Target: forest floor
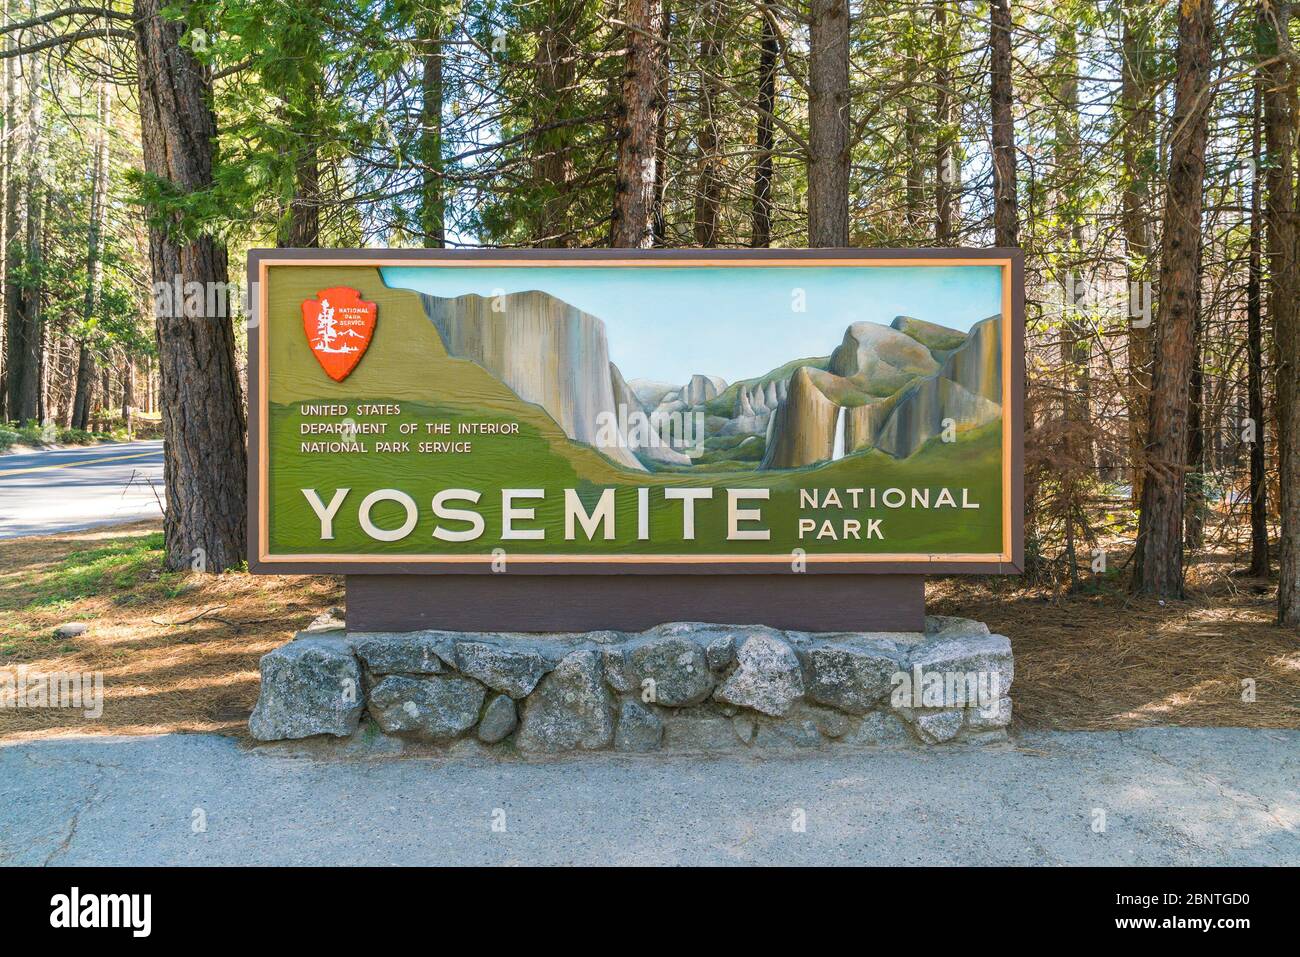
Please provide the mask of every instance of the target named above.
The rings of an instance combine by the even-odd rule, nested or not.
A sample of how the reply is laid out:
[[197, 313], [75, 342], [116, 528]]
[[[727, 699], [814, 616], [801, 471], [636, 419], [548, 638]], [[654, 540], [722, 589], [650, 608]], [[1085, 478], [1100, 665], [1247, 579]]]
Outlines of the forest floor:
[[[343, 604], [342, 578], [310, 576], [253, 576], [242, 572], [216, 576], [162, 571], [162, 536], [159, 521], [150, 521], [77, 532], [0, 540], [0, 668], [26, 667], [31, 672], [104, 672], [104, 709], [98, 720], [72, 708], [0, 709], [0, 738], [31, 733], [150, 734], [171, 731], [208, 731], [246, 736], [246, 721], [257, 698], [259, 657], [288, 640], [330, 606]], [[57, 638], [53, 631], [64, 622], [88, 623], [88, 632], [76, 638]]]
[[[161, 571], [162, 540], [159, 523], [151, 521], [85, 531], [0, 541], [0, 668], [42, 672], [103, 672], [104, 714], [93, 720], [77, 708], [0, 709], [0, 738], [74, 734], [143, 734], [205, 731], [247, 737], [246, 720], [257, 697], [259, 659], [330, 607], [344, 604], [343, 579], [329, 576], [256, 576], [235, 572], [216, 577]], [[1189, 599], [1165, 603], [1128, 596], [1115, 580], [1074, 596], [1021, 586], [1016, 579], [939, 579], [928, 586], [929, 611], [978, 619], [1012, 639], [1017, 665], [1012, 695], [1017, 727], [1034, 730], [1116, 730], [1165, 725], [1220, 727], [1300, 728], [1300, 635], [1274, 625], [1275, 589], [1264, 582], [1232, 576], [1226, 556], [1211, 555], [1191, 569]], [[90, 630], [75, 638], [54, 637], [58, 624], [85, 621]]]

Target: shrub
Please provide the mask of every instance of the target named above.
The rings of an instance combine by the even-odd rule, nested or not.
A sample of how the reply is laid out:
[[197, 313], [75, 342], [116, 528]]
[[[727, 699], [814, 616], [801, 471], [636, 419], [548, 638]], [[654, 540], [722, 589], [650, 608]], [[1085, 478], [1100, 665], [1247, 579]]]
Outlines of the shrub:
[[92, 431], [57, 427], [51, 423], [43, 425], [34, 422], [18, 423], [0, 423], [0, 451], [6, 450], [17, 444], [32, 445], [72, 444], [83, 445], [106, 439], [127, 439], [126, 430], [120, 419], [116, 424], [108, 422], [102, 430]]

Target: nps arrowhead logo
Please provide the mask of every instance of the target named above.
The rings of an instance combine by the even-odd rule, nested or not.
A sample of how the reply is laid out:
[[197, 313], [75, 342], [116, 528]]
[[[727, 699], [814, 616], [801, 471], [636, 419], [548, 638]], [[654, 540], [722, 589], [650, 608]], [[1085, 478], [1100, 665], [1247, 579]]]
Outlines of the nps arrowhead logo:
[[345, 287], [334, 287], [317, 292], [316, 298], [302, 301], [303, 321], [308, 343], [325, 372], [336, 382], [341, 382], [353, 371], [370, 344], [377, 318], [377, 304], [362, 300], [357, 290]]

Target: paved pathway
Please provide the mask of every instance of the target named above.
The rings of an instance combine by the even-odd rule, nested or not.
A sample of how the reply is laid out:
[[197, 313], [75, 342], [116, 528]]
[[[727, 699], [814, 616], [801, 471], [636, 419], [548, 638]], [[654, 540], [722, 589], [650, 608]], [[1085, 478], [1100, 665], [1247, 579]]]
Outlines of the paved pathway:
[[[362, 759], [334, 750], [253, 749], [217, 735], [59, 739], [0, 746], [0, 864], [551, 864], [1300, 864], [1300, 731], [1170, 729], [1117, 733], [1034, 733], [998, 748], [816, 753], [776, 757], [642, 757], [597, 755], [541, 762], [399, 757]], [[1092, 829], [1104, 811], [1105, 831]], [[794, 829], [802, 811], [807, 829]]]
[[160, 502], [164, 501], [162, 441], [131, 442], [70, 447], [0, 455], [0, 538], [71, 531], [102, 525], [161, 517]]

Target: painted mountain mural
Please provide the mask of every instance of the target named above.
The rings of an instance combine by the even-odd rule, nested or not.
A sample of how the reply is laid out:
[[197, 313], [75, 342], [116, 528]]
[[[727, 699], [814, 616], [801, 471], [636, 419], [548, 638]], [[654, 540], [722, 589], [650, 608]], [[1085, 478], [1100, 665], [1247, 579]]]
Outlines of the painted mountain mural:
[[773, 417], [762, 468], [798, 468], [874, 447], [896, 458], [908, 458], [928, 440], [942, 433], [949, 419], [958, 432], [996, 420], [1001, 416], [1001, 351], [1000, 318], [995, 316], [976, 323], [968, 334], [905, 317], [897, 317], [889, 327], [864, 322], [851, 324], [825, 371], [802, 367], [792, 378], [788, 397]]
[[827, 356], [798, 358], [760, 375], [731, 383], [702, 371], [681, 384], [629, 378], [611, 362], [605, 322], [543, 291], [533, 290], [494, 298], [475, 295], [445, 298], [420, 293], [421, 302], [449, 355], [475, 362], [523, 400], [541, 407], [572, 441], [596, 448], [613, 463], [628, 470], [658, 472], [780, 470], [809, 468], [873, 449], [905, 460], [951, 425], [959, 433], [1000, 419], [1002, 394], [1000, 317], [993, 316], [976, 323], [967, 333], [913, 317], [899, 316], [889, 325], [854, 321]]

